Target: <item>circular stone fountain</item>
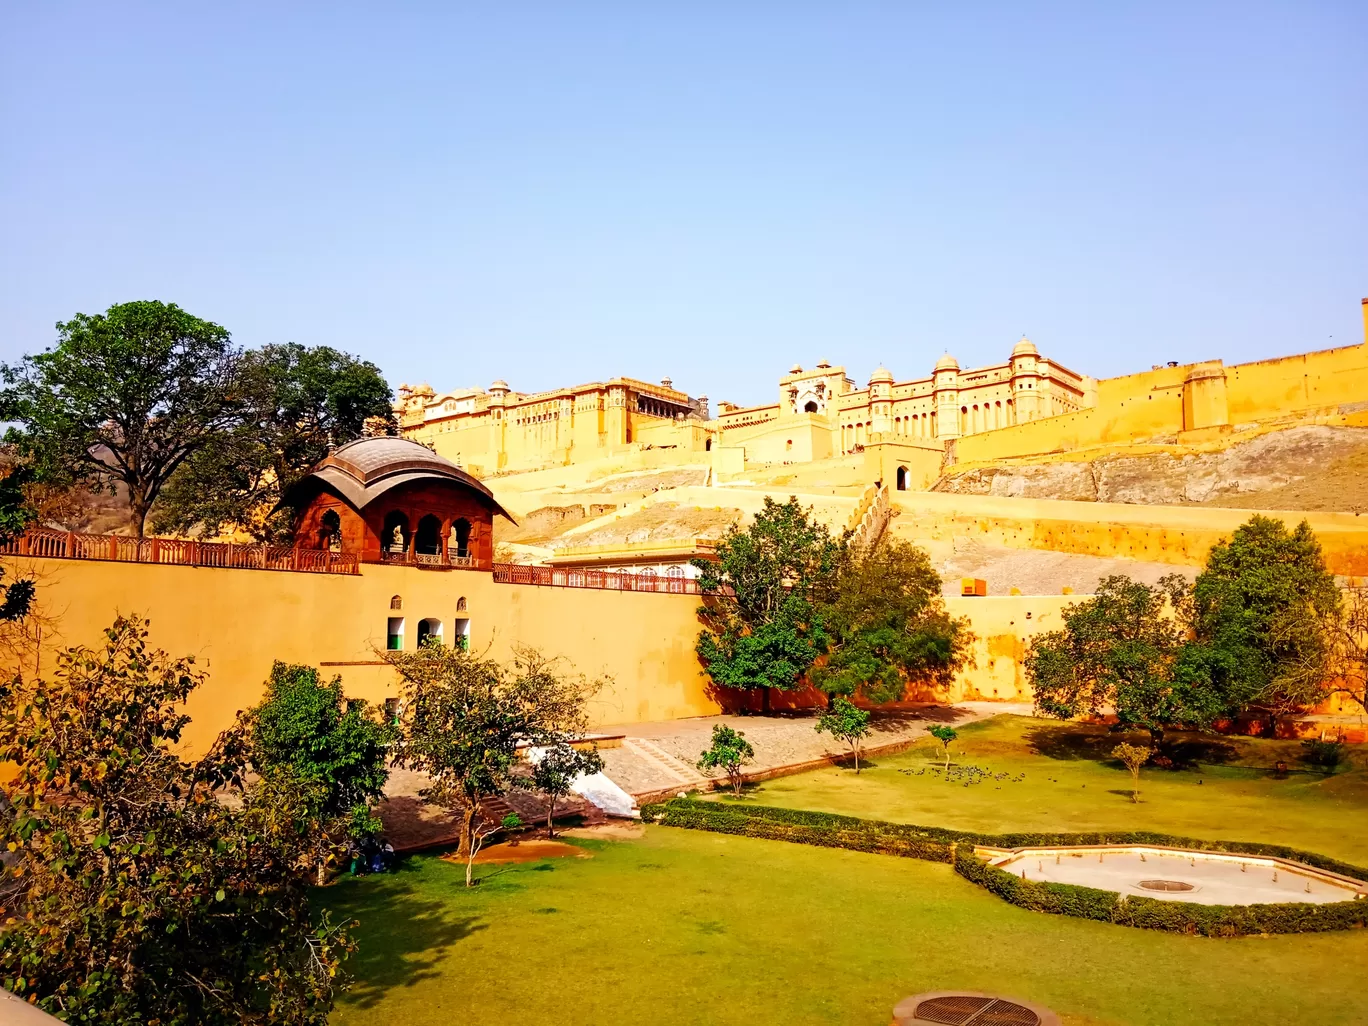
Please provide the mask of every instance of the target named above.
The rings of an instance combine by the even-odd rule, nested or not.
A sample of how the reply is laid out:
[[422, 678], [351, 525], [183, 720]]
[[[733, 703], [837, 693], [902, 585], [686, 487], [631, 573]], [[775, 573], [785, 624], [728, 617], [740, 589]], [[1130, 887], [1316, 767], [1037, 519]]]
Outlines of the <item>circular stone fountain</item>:
[[1219, 905], [1239, 905], [1279, 903], [1330, 903], [1368, 897], [1368, 883], [1299, 863], [1272, 857], [1135, 845], [1022, 848], [996, 856], [989, 864], [1030, 881], [1072, 884], [1137, 896]]

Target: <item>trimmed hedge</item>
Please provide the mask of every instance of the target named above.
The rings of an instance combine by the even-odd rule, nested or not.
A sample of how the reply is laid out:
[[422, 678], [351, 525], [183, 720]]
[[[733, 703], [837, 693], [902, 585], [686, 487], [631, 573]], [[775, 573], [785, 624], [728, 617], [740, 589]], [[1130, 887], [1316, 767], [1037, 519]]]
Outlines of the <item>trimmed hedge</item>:
[[1368, 926], [1368, 901], [1221, 906], [1123, 896], [1116, 892], [1072, 885], [1028, 881], [989, 865], [973, 854], [973, 845], [1006, 848], [1042, 846], [1129, 844], [1166, 846], [1282, 858], [1367, 881], [1368, 871], [1338, 860], [1284, 846], [1249, 842], [1210, 841], [1152, 832], [987, 834], [873, 820], [809, 811], [678, 798], [641, 808], [643, 821], [685, 828], [952, 863], [957, 873], [1011, 903], [1030, 910], [1170, 932], [1219, 936], [1317, 932]]
[[671, 826], [826, 847], [893, 855], [945, 863], [953, 861], [954, 843], [894, 824], [843, 817], [832, 817], [836, 822], [804, 822], [801, 817], [759, 817], [716, 803], [675, 799], [662, 805], [647, 805], [641, 809], [642, 820]]
[[1354, 900], [1322, 904], [1302, 903], [1257, 904], [1238, 906], [1209, 905], [1131, 896], [1087, 887], [1025, 880], [984, 862], [964, 847], [955, 850], [955, 872], [1019, 907], [1051, 914], [1065, 915], [1160, 931], [1223, 937], [1259, 934], [1290, 934], [1347, 929], [1368, 926], [1368, 902]]

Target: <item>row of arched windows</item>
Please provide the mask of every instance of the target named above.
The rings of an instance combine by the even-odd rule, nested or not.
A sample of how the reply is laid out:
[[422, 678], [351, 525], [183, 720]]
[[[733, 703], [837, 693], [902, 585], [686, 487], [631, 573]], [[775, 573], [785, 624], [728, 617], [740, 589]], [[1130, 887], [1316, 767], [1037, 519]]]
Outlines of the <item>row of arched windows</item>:
[[907, 416], [894, 418], [894, 434], [916, 438], [936, 438], [935, 422], [936, 412], [922, 414], [914, 414]]
[[960, 431], [961, 435], [973, 434], [1016, 424], [1015, 409], [1011, 399], [1007, 399], [1005, 405], [1001, 400], [994, 403], [987, 402], [961, 407], [961, 418]]
[[[422, 555], [442, 555], [444, 527], [442, 520], [433, 514], [424, 515], [418, 522], [416, 534], [411, 536], [408, 518], [402, 511], [392, 510], [384, 518], [381, 544], [384, 552], [400, 554], [408, 552], [411, 542], [415, 553]], [[451, 524], [449, 543], [452, 556], [468, 557], [471, 529], [471, 522], [464, 518], [459, 518]]]

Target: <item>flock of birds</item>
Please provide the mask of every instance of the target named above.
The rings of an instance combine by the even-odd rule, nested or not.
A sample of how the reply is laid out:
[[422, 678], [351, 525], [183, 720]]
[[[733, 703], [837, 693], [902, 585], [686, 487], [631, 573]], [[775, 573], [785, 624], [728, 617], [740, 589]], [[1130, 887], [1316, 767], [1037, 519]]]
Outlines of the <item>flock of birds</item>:
[[991, 781], [995, 782], [995, 789], [1001, 789], [1002, 783], [1020, 783], [1026, 779], [1025, 771], [1015, 774], [1005, 772], [993, 773], [987, 768], [974, 765], [964, 765], [952, 764], [948, 768], [940, 766], [930, 766], [914, 770], [909, 768], [897, 771], [908, 776], [922, 776], [928, 773], [934, 775], [944, 773], [944, 779], [950, 783], [960, 783], [966, 787]]

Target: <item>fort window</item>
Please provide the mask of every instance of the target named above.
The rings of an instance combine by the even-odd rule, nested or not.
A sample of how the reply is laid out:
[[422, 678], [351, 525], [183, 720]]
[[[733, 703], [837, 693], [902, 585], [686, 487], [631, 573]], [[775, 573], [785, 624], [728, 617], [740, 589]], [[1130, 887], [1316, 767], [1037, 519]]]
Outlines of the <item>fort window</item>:
[[467, 600], [465, 596], [460, 596], [457, 601], [456, 610], [460, 612], [467, 610]]
[[410, 530], [407, 516], [402, 511], [394, 510], [386, 514], [383, 522], [382, 541], [382, 547], [385, 552], [402, 554], [407, 552], [410, 538]]
[[896, 490], [906, 490], [908, 473], [906, 467], [899, 466], [897, 470], [896, 475]]
[[804, 413], [814, 413], [818, 412], [817, 402], [813, 401], [808, 401], [804, 406]]
[[705, 440], [705, 451], [710, 451], [712, 446], [712, 440], [713, 439], [709, 438]]
[[384, 700], [384, 716], [387, 723], [395, 724], [399, 723], [400, 705], [400, 700], [396, 697], [389, 697]]
[[417, 633], [417, 644], [420, 649], [427, 645], [435, 645], [440, 646], [442, 642], [442, 623], [439, 619], [431, 618], [425, 618], [419, 622]]
[[402, 598], [398, 595], [394, 595], [390, 601], [390, 610], [402, 610]]
[[388, 619], [386, 648], [391, 651], [403, 651], [404, 617], [391, 617]]
[[419, 520], [415, 540], [415, 553], [423, 555], [440, 556], [442, 552], [442, 524], [437, 516], [429, 514], [424, 516]]
[[470, 620], [466, 618], [458, 618], [453, 621], [453, 647], [461, 651], [469, 651], [470, 625]]
[[461, 557], [469, 557], [469, 543], [471, 531], [471, 523], [463, 517], [455, 521], [453, 525], [453, 535], [456, 545], [456, 556]]

